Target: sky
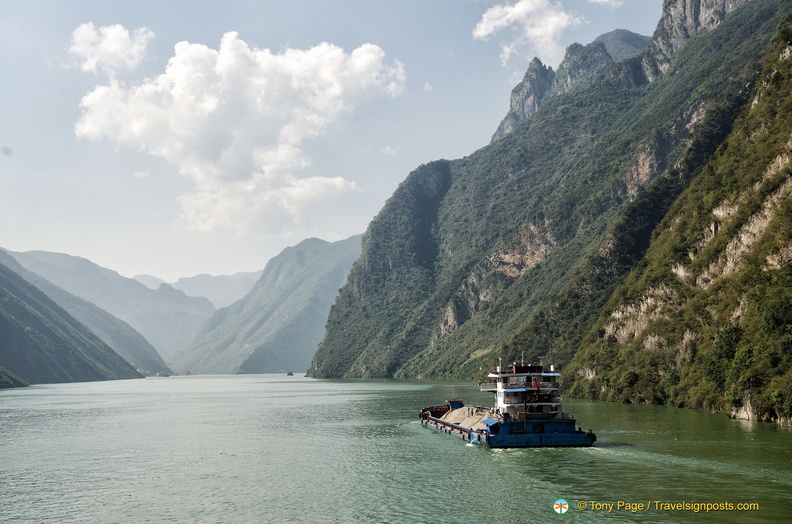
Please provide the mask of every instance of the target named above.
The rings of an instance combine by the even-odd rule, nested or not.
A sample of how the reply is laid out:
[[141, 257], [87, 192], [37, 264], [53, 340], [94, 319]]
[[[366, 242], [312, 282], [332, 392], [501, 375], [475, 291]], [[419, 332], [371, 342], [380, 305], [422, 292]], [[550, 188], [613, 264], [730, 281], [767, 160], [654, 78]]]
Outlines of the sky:
[[600, 34], [620, 28], [651, 36], [661, 16], [662, 0], [322, 0], [124, 1], [29, 0], [3, 3], [0, 21], [0, 247], [14, 251], [45, 250], [83, 257], [129, 277], [146, 273], [169, 281], [204, 273], [216, 275], [263, 269], [268, 260], [284, 249], [312, 236], [333, 242], [363, 232], [399, 184], [414, 169], [431, 160], [461, 158], [486, 145], [509, 107], [509, 96], [534, 56], [556, 69], [571, 42], [587, 44]]

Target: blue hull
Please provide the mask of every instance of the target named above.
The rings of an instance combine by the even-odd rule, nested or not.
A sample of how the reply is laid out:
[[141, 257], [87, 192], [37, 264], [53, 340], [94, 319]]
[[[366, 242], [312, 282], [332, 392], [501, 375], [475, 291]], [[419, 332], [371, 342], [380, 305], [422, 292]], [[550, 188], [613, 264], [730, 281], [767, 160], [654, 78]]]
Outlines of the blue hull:
[[460, 438], [465, 441], [493, 448], [524, 448], [547, 447], [591, 447], [596, 440], [596, 436], [592, 433], [575, 429], [575, 421], [571, 419], [545, 419], [531, 420], [526, 424], [522, 422], [503, 422], [498, 425], [497, 429], [500, 434], [493, 434], [488, 431], [480, 431], [449, 423], [434, 417], [421, 418], [421, 423], [426, 426]]

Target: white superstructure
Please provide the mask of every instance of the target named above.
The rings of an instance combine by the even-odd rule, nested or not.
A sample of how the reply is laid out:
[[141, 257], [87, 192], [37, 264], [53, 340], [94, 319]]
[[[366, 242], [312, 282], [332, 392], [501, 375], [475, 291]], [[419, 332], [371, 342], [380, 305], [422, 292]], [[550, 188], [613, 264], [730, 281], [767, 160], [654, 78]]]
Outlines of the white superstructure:
[[552, 365], [550, 372], [545, 372], [542, 366], [520, 365], [514, 363], [509, 371], [503, 371], [499, 365], [495, 372], [487, 375], [493, 382], [488, 386], [482, 387], [481, 390], [494, 393], [496, 398], [495, 410], [506, 418], [521, 420], [536, 418], [561, 418], [561, 402], [558, 392], [558, 380], [561, 374], [554, 372]]

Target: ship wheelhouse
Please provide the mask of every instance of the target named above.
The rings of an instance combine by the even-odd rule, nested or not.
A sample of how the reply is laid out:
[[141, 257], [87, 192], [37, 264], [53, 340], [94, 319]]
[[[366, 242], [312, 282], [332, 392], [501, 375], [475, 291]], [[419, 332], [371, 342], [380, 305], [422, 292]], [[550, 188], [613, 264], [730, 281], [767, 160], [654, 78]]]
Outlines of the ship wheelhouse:
[[506, 420], [521, 420], [562, 418], [558, 384], [560, 373], [555, 373], [552, 365], [549, 372], [545, 372], [542, 366], [524, 365], [515, 364], [505, 371], [499, 365], [495, 372], [487, 375], [493, 381], [480, 390], [494, 393], [496, 398], [495, 410]]

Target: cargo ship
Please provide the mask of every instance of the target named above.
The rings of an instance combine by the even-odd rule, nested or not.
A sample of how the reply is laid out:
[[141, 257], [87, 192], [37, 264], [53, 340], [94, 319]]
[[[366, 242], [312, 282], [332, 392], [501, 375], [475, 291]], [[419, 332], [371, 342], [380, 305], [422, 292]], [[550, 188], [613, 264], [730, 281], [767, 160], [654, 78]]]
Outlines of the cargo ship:
[[585, 431], [576, 425], [575, 417], [562, 413], [558, 384], [559, 375], [551, 365], [549, 371], [538, 365], [514, 365], [505, 370], [498, 366], [495, 372], [487, 374], [490, 381], [480, 389], [494, 393], [496, 402], [494, 407], [466, 406], [461, 399], [450, 399], [443, 405], [424, 407], [420, 413], [420, 420], [423, 425], [458, 437], [468, 442], [494, 448], [557, 447], [590, 447], [597, 440], [592, 430]]

